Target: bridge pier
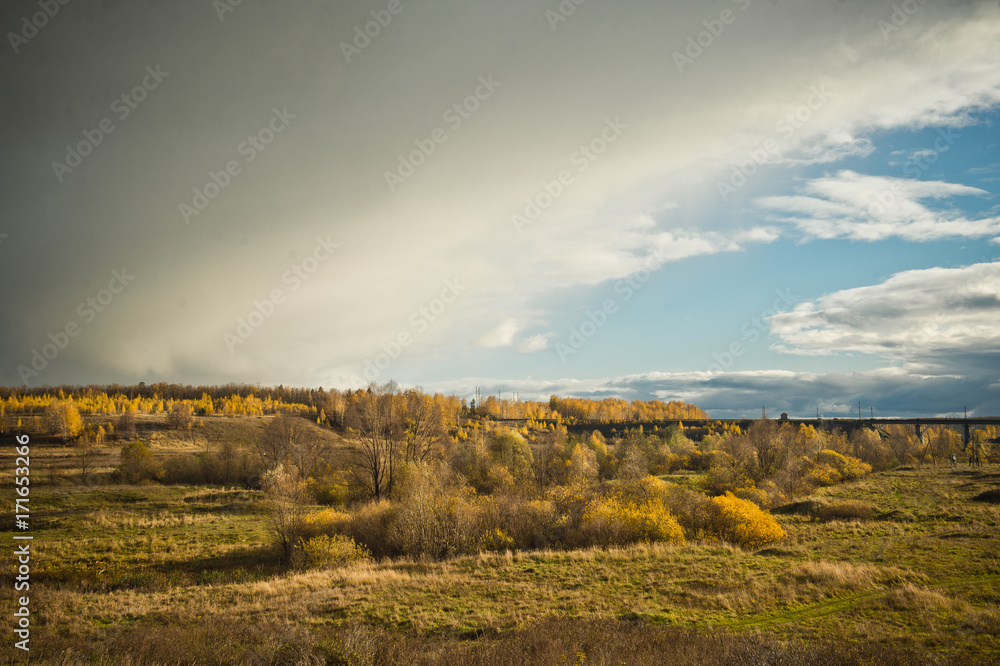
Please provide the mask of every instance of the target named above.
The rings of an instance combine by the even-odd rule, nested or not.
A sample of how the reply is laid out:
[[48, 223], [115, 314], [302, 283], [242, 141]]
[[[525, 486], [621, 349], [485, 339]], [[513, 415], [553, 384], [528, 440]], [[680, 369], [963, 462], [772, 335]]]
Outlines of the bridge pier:
[[[922, 424], [918, 423], [914, 424], [915, 432], [919, 442], [919, 446], [921, 450], [921, 456], [919, 462], [922, 465], [929, 451], [930, 442], [929, 441], [925, 447], [924, 438], [925, 433]], [[933, 455], [932, 460], [933, 462]]]

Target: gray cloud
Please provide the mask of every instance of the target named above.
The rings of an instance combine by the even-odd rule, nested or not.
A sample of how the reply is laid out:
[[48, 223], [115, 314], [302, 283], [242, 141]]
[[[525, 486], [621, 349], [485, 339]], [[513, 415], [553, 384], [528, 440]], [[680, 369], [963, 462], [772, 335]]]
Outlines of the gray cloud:
[[598, 399], [617, 396], [632, 400], [684, 400], [698, 405], [717, 418], [757, 418], [764, 406], [772, 417], [785, 410], [795, 417], [815, 416], [817, 408], [826, 417], [849, 417], [855, 413], [860, 400], [867, 415], [870, 406], [880, 416], [921, 416], [960, 413], [967, 406], [970, 413], [995, 413], [996, 402], [1000, 395], [1000, 385], [984, 377], [972, 380], [951, 376], [919, 376], [895, 368], [864, 372], [819, 374], [778, 371], [711, 373], [677, 373], [659, 372], [613, 378], [597, 378], [585, 380], [564, 379], [547, 381], [470, 378], [425, 387], [466, 396], [478, 385], [484, 395], [500, 393], [507, 397], [516, 391], [521, 399], [547, 400], [550, 394]]
[[[864, 150], [871, 130], [964, 123], [970, 112], [996, 103], [1000, 86], [1000, 12], [994, 3], [929, 4], [885, 40], [876, 23], [892, 14], [891, 2], [841, 3], [586, 3], [553, 30], [544, 12], [559, 3], [413, 1], [348, 62], [343, 50], [379, 6], [315, 1], [286, 6], [244, 2], [221, 20], [210, 4], [69, 3], [25, 44], [0, 59], [5, 91], [1, 123], [4, 221], [0, 276], [7, 285], [0, 326], [0, 383], [21, 383], [16, 369], [72, 322], [83, 329], [31, 383], [164, 380], [348, 385], [380, 343], [407, 329], [410, 314], [434, 298], [447, 278], [467, 281], [469, 290], [414, 343], [413, 354], [466, 347], [509, 317], [524, 324], [540, 320], [532, 298], [627, 275], [657, 246], [680, 258], [772, 241], [775, 233], [761, 225], [715, 227], [698, 214], [719, 175], [776, 132], [776, 123], [802, 106], [814, 85], [827, 84], [831, 98], [788, 138], [787, 155], [817, 162]], [[524, 233], [516, 234], [510, 218], [566, 169], [574, 180]], [[682, 73], [673, 59], [725, 7], [739, 15]], [[232, 355], [223, 338], [277, 289], [287, 298]], [[91, 321], [84, 321], [76, 307], [99, 294], [112, 270], [133, 270], [137, 278]], [[282, 278], [327, 234], [342, 248], [296, 289]], [[107, 119], [116, 125], [61, 182], [52, 167]], [[385, 177], [440, 129], [447, 138], [392, 192]], [[233, 160], [241, 169], [188, 225], [178, 208], [206, 192]], [[157, 65], [170, 74], [123, 118], [115, 105]], [[251, 136], [262, 138], [276, 107], [296, 117], [251, 159], [241, 148]], [[629, 127], [594, 160], [572, 161], [617, 116]], [[501, 85], [458, 125], [446, 115], [491, 76]], [[0, 25], [16, 31], [35, 2], [5, 4]], [[543, 348], [544, 337], [509, 340], [526, 352]]]

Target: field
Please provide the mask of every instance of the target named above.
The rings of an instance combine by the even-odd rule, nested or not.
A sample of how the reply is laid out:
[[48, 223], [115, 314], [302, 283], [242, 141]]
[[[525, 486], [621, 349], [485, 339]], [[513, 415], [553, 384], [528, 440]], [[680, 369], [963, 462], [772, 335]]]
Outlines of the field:
[[[331, 570], [290, 573], [280, 568], [258, 491], [224, 487], [34, 485], [32, 489], [31, 658], [46, 663], [560, 663], [573, 664], [694, 662], [699, 663], [990, 663], [1000, 659], [1000, 564], [996, 549], [1000, 507], [971, 498], [1000, 484], [1000, 465], [975, 469], [928, 466], [893, 470], [820, 490], [808, 500], [776, 509], [775, 516], [788, 535], [784, 541], [756, 553], [716, 544], [639, 545], [624, 549], [490, 553], [438, 562], [403, 560], [358, 564]], [[0, 652], [5, 660], [19, 656], [10, 639]]]

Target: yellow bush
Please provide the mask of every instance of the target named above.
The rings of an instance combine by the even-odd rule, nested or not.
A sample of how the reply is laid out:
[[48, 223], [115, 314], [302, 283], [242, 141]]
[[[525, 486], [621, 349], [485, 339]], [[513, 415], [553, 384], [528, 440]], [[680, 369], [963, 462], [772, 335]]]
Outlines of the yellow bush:
[[559, 514], [568, 514], [578, 516], [583, 513], [592, 494], [585, 489], [579, 486], [569, 486], [555, 485], [546, 490], [545, 495], [546, 500], [552, 503]]
[[606, 546], [656, 542], [684, 543], [684, 534], [682, 529], [661, 500], [649, 499], [637, 501], [620, 499], [612, 496], [592, 501], [588, 506], [583, 516], [581, 528], [584, 538], [593, 544]]
[[818, 463], [813, 463], [808, 467], [804, 477], [805, 481], [810, 484], [816, 486], [829, 486], [838, 483], [842, 480], [841, 474], [832, 466], [828, 464]]
[[514, 539], [504, 533], [502, 529], [498, 528], [492, 528], [481, 535], [480, 538], [479, 548], [481, 552], [495, 551], [500, 552], [516, 548]]
[[351, 537], [322, 535], [309, 539], [300, 539], [292, 555], [293, 566], [302, 569], [327, 568], [342, 566], [355, 562], [370, 560], [372, 555], [364, 546], [357, 544]]
[[751, 501], [740, 499], [728, 491], [724, 496], [715, 497], [710, 500], [713, 511], [710, 520], [711, 530], [721, 539], [749, 550], [756, 550], [768, 543], [785, 537], [785, 533], [770, 514], [763, 511]]
[[752, 486], [736, 489], [733, 494], [739, 498], [752, 502], [762, 509], [768, 509], [771, 505], [770, 497], [766, 491], [765, 491]]
[[832, 450], [826, 449], [820, 451], [816, 456], [816, 462], [820, 464], [825, 464], [834, 468], [844, 480], [853, 480], [866, 475], [871, 472], [871, 466], [854, 457], [841, 454]]
[[350, 522], [352, 518], [349, 514], [332, 509], [325, 509], [307, 514], [303, 519], [302, 528], [303, 534], [307, 536], [317, 536], [325, 534], [329, 535], [340, 531], [344, 526]]
[[623, 487], [624, 491], [630, 493], [634, 496], [661, 500], [666, 497], [671, 484], [653, 476], [646, 476], [636, 481]]

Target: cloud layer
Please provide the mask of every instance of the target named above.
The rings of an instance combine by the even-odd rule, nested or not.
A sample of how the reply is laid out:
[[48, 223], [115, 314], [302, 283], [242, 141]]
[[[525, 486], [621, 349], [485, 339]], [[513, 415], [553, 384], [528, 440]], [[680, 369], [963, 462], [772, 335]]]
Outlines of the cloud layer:
[[[309, 1], [290, 7], [244, 3], [220, 20], [211, 6], [160, 7], [107, 3], [94, 10], [67, 4], [41, 33], [0, 65], [9, 93], [2, 126], [6, 238], [0, 244], [0, 277], [9, 285], [0, 323], [0, 384], [21, 384], [19, 369], [70, 323], [82, 329], [30, 383], [161, 380], [351, 386], [364, 382], [365, 364], [398, 343], [407, 360], [453, 362], [451, 376], [504, 376], [514, 357], [550, 353], [555, 319], [586, 299], [585, 292], [643, 270], [661, 270], [715, 255], [738, 261], [784, 238], [922, 241], [1000, 236], [1000, 217], [963, 212], [963, 199], [985, 200], [990, 190], [914, 174], [891, 178], [847, 170], [786, 184], [804, 168], [868, 156], [885, 133], [931, 127], [961, 133], [1000, 103], [1000, 9], [995, 2], [926, 3], [894, 31], [879, 28], [892, 17], [894, 2], [654, 2], [586, 3], [556, 26], [545, 15], [559, 3], [428, 0], [411, 4], [348, 59], [344, 47], [371, 18], [369, 4]], [[783, 352], [869, 352], [936, 375], [988, 342], [993, 310], [968, 303], [933, 325], [925, 342], [913, 342], [942, 299], [908, 310], [888, 293], [897, 288], [927, 298], [918, 286], [872, 286], [860, 302], [835, 293], [772, 323]], [[114, 113], [111, 105], [157, 65], [170, 74], [66, 177], [58, 180], [51, 165]], [[112, 270], [132, 270], [136, 278], [88, 321], [77, 305], [100, 296]], [[600, 384], [595, 390], [671, 391], [672, 377]], [[735, 197], [720, 202], [717, 184], [752, 163]], [[213, 189], [219, 192], [188, 225], [178, 210]], [[701, 36], [723, 7], [737, 18], [718, 35]], [[680, 72], [675, 64], [692, 40], [707, 42]], [[281, 133], [267, 132], [276, 108], [291, 118]], [[963, 279], [943, 270], [923, 277], [923, 285]], [[22, 10], [6, 6], [1, 24], [19, 26]], [[339, 245], [329, 258], [318, 260], [319, 238]], [[267, 146], [250, 156], [240, 148], [253, 137]], [[443, 298], [449, 280], [464, 285], [455, 298]]]

